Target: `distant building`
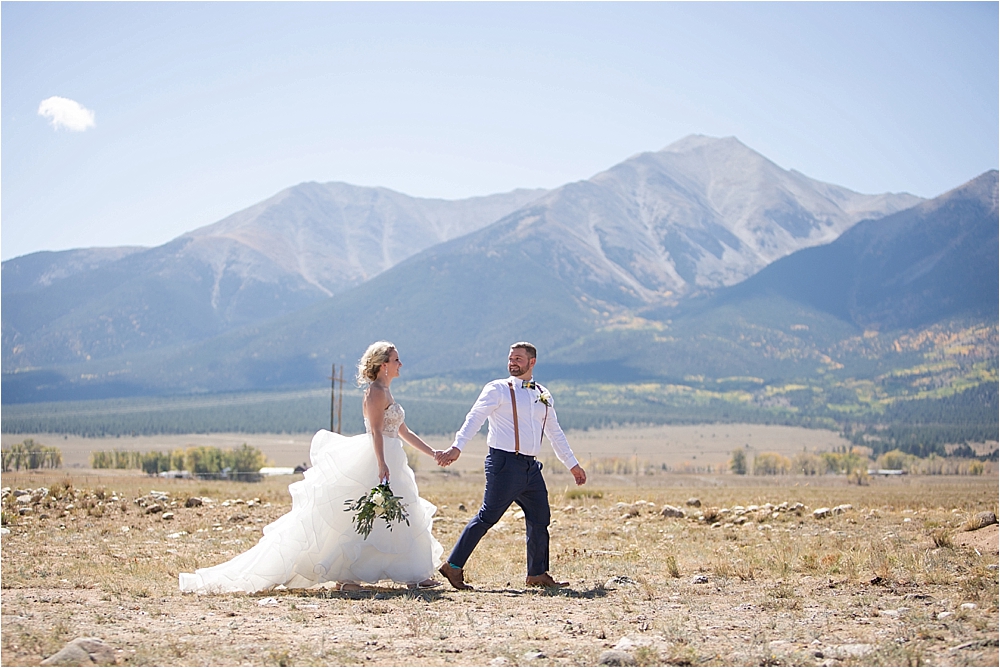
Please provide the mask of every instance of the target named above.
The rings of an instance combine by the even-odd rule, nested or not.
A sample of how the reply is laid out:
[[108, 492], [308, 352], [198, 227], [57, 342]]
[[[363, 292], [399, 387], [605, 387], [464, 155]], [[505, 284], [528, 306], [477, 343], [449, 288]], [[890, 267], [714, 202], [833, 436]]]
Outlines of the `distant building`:
[[191, 478], [192, 476], [190, 472], [185, 470], [171, 470], [169, 471], [163, 471], [158, 474], [159, 477], [164, 478], [177, 478], [182, 479]]
[[293, 475], [297, 472], [295, 468], [291, 467], [264, 467], [259, 470], [260, 475], [263, 476]]

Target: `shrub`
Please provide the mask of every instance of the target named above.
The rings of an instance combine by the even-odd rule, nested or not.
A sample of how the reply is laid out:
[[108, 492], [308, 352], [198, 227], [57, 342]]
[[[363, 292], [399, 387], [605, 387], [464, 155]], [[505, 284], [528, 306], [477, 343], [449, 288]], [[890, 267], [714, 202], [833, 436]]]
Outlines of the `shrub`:
[[218, 448], [203, 446], [193, 446], [186, 449], [184, 460], [185, 465], [184, 469], [188, 471], [192, 474], [204, 477], [216, 477], [221, 475], [223, 467], [222, 451]]
[[789, 459], [777, 453], [760, 453], [755, 458], [753, 464], [753, 475], [778, 475], [787, 474], [791, 467], [791, 463]]
[[741, 475], [746, 475], [747, 471], [747, 464], [746, 455], [743, 449], [738, 448], [732, 451], [732, 456], [730, 460], [730, 469], [734, 474]]
[[851, 451], [834, 453], [825, 452], [820, 455], [825, 465], [826, 473], [843, 473], [849, 475], [859, 470], [867, 470], [869, 463], [867, 456], [858, 448], [852, 448]]
[[940, 528], [933, 531], [931, 535], [935, 547], [940, 548], [953, 548], [953, 543], [948, 528]]
[[599, 490], [584, 488], [573, 488], [565, 491], [564, 494], [564, 498], [569, 499], [583, 499], [587, 498], [602, 499], [604, 495], [603, 491]]
[[256, 481], [260, 479], [259, 471], [266, 463], [266, 459], [261, 451], [244, 443], [240, 447], [233, 450], [224, 451], [222, 458], [225, 468], [230, 469], [229, 477], [237, 480], [250, 481]]
[[919, 458], [905, 453], [898, 449], [894, 449], [879, 456], [876, 460], [876, 467], [880, 469], [903, 470], [909, 471], [910, 466]]
[[805, 475], [820, 475], [827, 472], [827, 464], [821, 456], [816, 454], [803, 451], [797, 454], [793, 460], [791, 470], [795, 473]]

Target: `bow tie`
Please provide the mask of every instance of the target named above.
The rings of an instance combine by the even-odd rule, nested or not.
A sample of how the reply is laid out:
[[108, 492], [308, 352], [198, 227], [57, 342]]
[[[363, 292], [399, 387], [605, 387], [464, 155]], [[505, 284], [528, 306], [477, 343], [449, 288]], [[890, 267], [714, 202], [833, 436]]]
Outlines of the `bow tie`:
[[537, 389], [537, 383], [532, 380], [522, 381], [522, 388], [529, 389]]

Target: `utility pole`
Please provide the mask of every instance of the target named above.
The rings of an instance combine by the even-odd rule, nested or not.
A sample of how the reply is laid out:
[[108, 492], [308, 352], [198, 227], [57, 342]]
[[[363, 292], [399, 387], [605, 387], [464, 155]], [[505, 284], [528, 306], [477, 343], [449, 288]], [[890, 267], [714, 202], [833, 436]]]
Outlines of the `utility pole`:
[[337, 432], [338, 434], [342, 433], [342, 422], [341, 418], [342, 414], [343, 386], [344, 379], [343, 374], [344, 368], [342, 363], [340, 367], [340, 372], [338, 375], [339, 388], [337, 404]]
[[343, 374], [344, 368], [342, 364], [338, 375], [337, 365], [333, 363], [331, 373], [331, 396], [330, 419], [330, 431], [338, 434], [342, 433], [342, 411], [343, 389]]

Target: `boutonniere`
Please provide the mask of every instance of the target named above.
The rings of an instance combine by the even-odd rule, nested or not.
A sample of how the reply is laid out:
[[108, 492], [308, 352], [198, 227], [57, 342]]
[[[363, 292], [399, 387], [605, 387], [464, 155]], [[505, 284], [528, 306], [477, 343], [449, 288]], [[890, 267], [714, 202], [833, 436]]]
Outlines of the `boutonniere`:
[[550, 393], [546, 390], [541, 390], [536, 401], [539, 401], [548, 407], [552, 407], [552, 397]]

